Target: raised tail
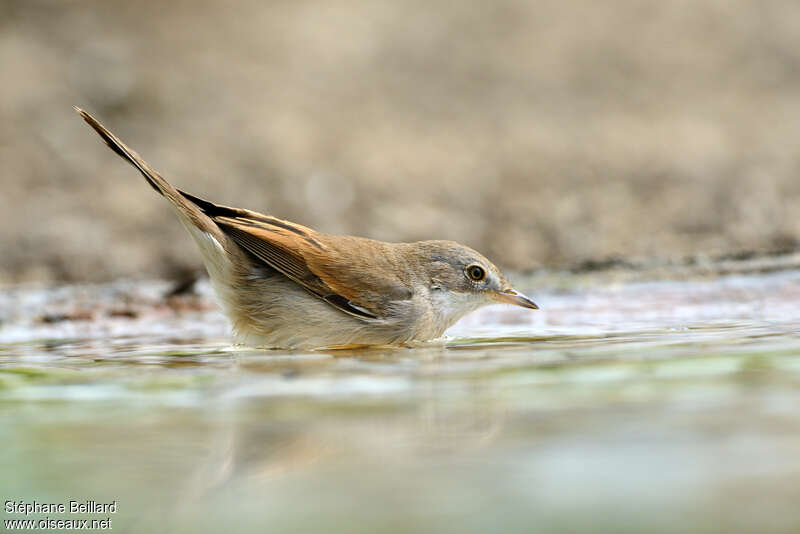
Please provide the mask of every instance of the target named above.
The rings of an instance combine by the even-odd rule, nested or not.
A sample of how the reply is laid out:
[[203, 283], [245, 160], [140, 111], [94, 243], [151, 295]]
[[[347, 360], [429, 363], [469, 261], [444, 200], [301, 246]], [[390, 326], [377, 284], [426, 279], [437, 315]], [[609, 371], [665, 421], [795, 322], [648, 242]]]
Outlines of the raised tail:
[[139, 170], [148, 182], [155, 190], [161, 194], [165, 194], [165, 189], [171, 189], [171, 186], [155, 171], [134, 151], [128, 147], [118, 138], [108, 130], [96, 119], [91, 114], [76, 106], [72, 106], [75, 110], [100, 136], [112, 150]]
[[219, 239], [221, 235], [219, 228], [194, 202], [185, 196], [162, 177], [158, 172], [153, 169], [133, 150], [107, 129], [96, 119], [83, 109], [73, 106], [76, 112], [91, 126], [114, 152], [134, 166], [144, 177], [153, 189], [167, 198], [176, 209], [182, 220], [205, 232], [209, 233], [214, 237]]

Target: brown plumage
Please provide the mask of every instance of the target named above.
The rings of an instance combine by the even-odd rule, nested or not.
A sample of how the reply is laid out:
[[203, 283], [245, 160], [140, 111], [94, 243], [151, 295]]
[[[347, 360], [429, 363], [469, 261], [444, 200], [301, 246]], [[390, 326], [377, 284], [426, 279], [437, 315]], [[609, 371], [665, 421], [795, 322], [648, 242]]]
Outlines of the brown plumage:
[[429, 241], [414, 243], [387, 243], [358, 237], [323, 234], [298, 224], [248, 210], [218, 205], [174, 188], [132, 150], [85, 111], [74, 108], [112, 149], [138, 169], [152, 187], [168, 200], [199, 247], [215, 290], [239, 340], [252, 345], [294, 348], [316, 348], [349, 345], [375, 345], [405, 343], [436, 338], [463, 315], [483, 305], [500, 301], [536, 309], [534, 303], [514, 290], [495, 266], [476, 251], [450, 241]]

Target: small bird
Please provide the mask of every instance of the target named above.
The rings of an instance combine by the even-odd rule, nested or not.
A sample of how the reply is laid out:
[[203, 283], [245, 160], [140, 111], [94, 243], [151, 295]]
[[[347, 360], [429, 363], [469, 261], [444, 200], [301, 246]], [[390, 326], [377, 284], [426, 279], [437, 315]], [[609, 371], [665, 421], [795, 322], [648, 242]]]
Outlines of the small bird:
[[215, 204], [175, 188], [139, 156], [86, 111], [74, 108], [113, 151], [133, 165], [156, 191], [167, 199], [199, 248], [218, 300], [232, 325], [236, 340], [245, 345], [273, 348], [310, 349], [381, 345], [399, 345], [438, 338], [461, 317], [485, 305], [501, 302], [538, 310], [533, 301], [513, 289], [497, 267], [475, 250], [455, 242], [438, 240], [409, 243], [389, 243], [358, 237], [323, 234], [301, 225], [249, 210]]

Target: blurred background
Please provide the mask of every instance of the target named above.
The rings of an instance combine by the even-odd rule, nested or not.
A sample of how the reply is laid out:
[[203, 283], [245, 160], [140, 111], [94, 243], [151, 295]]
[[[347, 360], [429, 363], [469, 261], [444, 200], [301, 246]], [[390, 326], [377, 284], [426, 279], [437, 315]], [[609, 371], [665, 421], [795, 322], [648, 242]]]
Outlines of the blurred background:
[[199, 256], [166, 204], [73, 113], [72, 104], [88, 109], [179, 187], [214, 201], [263, 211], [331, 233], [349, 233], [385, 240], [454, 239], [477, 248], [506, 268], [521, 270], [620, 256], [666, 258], [795, 248], [800, 231], [800, 150], [800, 3], [792, 1], [580, 1], [464, 0], [459, 2], [387, 1], [182, 1], [0, 0], [0, 186], [0, 282], [101, 280], [119, 277], [161, 277], [200, 268]]

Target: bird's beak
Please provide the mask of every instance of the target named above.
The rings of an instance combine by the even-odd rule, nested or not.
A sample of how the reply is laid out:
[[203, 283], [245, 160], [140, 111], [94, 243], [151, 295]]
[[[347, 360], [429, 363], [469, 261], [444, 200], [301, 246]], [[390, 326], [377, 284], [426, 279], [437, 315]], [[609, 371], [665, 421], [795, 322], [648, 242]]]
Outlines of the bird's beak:
[[504, 303], [515, 305], [531, 309], [540, 309], [532, 300], [513, 289], [508, 289], [499, 291], [493, 292], [493, 297], [497, 300]]

